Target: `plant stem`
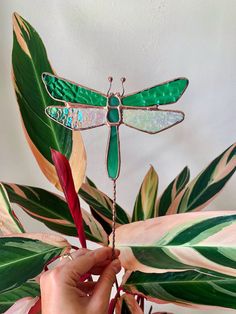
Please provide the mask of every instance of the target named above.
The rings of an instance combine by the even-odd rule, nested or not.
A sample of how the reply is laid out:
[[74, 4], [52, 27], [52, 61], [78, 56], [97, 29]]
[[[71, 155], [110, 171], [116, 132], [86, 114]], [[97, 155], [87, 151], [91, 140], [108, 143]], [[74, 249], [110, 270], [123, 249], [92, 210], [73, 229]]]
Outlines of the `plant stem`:
[[117, 291], [118, 297], [120, 297], [120, 289], [117, 279], [116, 279], [115, 283]]
[[144, 310], [144, 297], [141, 297], [140, 302], [140, 306], [143, 312]]
[[113, 314], [114, 312], [115, 307], [117, 302], [117, 300], [120, 296], [120, 290], [121, 290], [119, 286], [118, 285], [117, 279], [115, 283], [116, 285], [117, 291], [115, 297], [112, 299], [111, 300], [109, 306], [108, 314]]

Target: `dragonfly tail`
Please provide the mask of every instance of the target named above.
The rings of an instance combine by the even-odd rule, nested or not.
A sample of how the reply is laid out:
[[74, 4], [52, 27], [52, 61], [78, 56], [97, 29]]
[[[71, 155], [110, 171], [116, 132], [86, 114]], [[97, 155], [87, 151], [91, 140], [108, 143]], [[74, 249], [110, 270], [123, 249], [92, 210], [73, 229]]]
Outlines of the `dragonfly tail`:
[[116, 180], [118, 178], [120, 170], [120, 150], [119, 133], [118, 126], [111, 126], [110, 129], [108, 141], [107, 154], [107, 169], [108, 175], [112, 180]]

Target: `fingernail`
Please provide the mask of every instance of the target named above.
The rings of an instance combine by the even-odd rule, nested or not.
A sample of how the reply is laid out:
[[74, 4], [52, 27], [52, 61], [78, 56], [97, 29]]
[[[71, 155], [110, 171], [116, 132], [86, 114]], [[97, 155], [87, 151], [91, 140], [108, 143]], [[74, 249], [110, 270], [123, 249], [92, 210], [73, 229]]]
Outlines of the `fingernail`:
[[120, 255], [120, 250], [119, 249], [115, 249], [115, 255], [118, 256]]
[[113, 270], [117, 273], [119, 272], [121, 268], [121, 264], [119, 260], [117, 259], [116, 259], [112, 261], [112, 266]]

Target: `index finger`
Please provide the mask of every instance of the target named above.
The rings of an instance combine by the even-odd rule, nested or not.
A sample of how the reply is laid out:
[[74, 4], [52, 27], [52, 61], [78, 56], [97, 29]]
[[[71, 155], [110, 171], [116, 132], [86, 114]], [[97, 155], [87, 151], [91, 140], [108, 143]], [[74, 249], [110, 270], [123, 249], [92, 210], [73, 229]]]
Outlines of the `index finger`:
[[111, 260], [112, 258], [112, 249], [109, 247], [104, 247], [93, 251], [88, 252], [81, 256], [79, 256], [71, 261], [65, 265], [65, 274], [67, 274], [71, 277], [72, 275], [77, 282], [78, 278], [90, 271], [93, 267], [107, 260]]

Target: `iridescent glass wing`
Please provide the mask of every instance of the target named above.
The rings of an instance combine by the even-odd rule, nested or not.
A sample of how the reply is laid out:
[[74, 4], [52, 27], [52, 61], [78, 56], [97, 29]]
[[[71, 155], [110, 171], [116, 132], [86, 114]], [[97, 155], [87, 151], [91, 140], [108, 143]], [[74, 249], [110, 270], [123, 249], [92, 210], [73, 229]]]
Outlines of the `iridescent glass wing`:
[[106, 123], [106, 110], [102, 108], [94, 107], [81, 107], [75, 106], [71, 107], [57, 106], [50, 106], [45, 109], [46, 114], [53, 120], [66, 127], [72, 130], [82, 130], [101, 126]]
[[106, 106], [107, 98], [105, 95], [97, 91], [88, 88], [78, 84], [73, 83], [67, 80], [53, 75], [48, 73], [43, 73], [42, 78], [46, 88], [50, 96], [51, 96], [56, 100], [73, 103], [77, 103], [90, 105], [95, 106]]
[[122, 104], [125, 106], [129, 106], [146, 107], [156, 105], [164, 105], [174, 103], [181, 97], [188, 85], [188, 80], [185, 78], [180, 78], [163, 83], [142, 91], [128, 95], [122, 98]]
[[136, 109], [123, 109], [123, 123], [128, 126], [139, 130], [145, 132], [153, 134], [157, 133], [173, 126], [181, 122], [184, 118], [184, 114], [180, 111], [174, 111], [160, 110], [156, 109], [154, 110], [140, 109], [134, 110]]

